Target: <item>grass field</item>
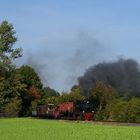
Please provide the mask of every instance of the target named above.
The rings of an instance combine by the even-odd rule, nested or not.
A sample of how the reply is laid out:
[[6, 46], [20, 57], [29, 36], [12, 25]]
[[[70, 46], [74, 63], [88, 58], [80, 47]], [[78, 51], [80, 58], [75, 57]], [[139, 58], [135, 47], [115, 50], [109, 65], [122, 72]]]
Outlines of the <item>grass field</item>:
[[83, 124], [79, 123], [58, 121], [50, 120], [43, 120], [26, 118], [17, 118], [15, 119], [0, 119], [0, 140], [140, 140], [140, 127], [136, 127], [128, 126], [129, 127], [123, 126], [111, 126], [103, 125]]

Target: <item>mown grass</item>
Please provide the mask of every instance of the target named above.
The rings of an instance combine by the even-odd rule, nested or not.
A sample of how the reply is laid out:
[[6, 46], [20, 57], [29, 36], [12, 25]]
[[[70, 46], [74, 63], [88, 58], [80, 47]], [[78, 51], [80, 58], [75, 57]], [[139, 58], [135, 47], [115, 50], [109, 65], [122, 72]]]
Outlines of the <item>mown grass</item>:
[[33, 119], [27, 118], [18, 118], [14, 119], [0, 119], [0, 140], [140, 140], [140, 127], [113, 126], [102, 125], [84, 124], [67, 122], [50, 120]]

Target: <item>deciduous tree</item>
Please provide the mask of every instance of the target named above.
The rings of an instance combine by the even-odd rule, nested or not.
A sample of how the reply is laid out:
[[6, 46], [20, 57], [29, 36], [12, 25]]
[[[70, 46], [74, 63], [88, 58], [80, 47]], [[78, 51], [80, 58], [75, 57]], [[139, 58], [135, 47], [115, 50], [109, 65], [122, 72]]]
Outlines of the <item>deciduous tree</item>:
[[16, 59], [22, 56], [21, 54], [22, 50], [21, 48], [15, 48], [14, 45], [16, 42], [17, 41], [16, 32], [15, 32], [12, 24], [8, 23], [8, 21], [3, 21], [0, 25], [0, 111], [2, 112], [6, 111], [5, 110], [6, 105], [10, 103], [11, 99], [17, 97], [19, 93], [19, 92], [24, 90], [24, 85], [20, 83], [20, 76], [16, 74], [15, 73], [15, 69], [16, 67], [14, 63], [13, 63], [15, 59]]
[[94, 99], [96, 99], [98, 101], [99, 105], [99, 110], [103, 110], [101, 109], [105, 108], [106, 104], [109, 104], [111, 101], [112, 103], [112, 101], [117, 95], [116, 90], [115, 92], [115, 88], [114, 90], [110, 85], [107, 85], [102, 82], [98, 81], [97, 83], [96, 81], [95, 88], [93, 90], [92, 94]]

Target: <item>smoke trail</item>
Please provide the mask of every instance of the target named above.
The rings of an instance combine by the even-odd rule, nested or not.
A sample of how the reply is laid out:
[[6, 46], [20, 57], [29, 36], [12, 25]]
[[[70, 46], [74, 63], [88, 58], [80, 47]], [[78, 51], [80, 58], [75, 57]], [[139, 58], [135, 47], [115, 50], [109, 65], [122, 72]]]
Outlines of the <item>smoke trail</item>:
[[80, 75], [82, 75], [87, 68], [92, 65], [100, 62], [104, 60], [108, 60], [112, 58], [111, 54], [111, 48], [105, 44], [105, 43], [100, 40], [96, 39], [93, 34], [90, 34], [86, 32], [80, 32], [80, 33], [72, 35], [72, 37], [63, 38], [57, 39], [51, 38], [47, 38], [47, 41], [42, 42], [41, 47], [31, 52], [30, 53], [29, 49], [24, 58], [25, 60], [24, 64], [27, 64], [33, 67], [40, 76], [44, 85], [50, 86], [54, 88], [60, 92], [64, 90], [69, 90], [72, 86], [78, 82], [77, 79]]

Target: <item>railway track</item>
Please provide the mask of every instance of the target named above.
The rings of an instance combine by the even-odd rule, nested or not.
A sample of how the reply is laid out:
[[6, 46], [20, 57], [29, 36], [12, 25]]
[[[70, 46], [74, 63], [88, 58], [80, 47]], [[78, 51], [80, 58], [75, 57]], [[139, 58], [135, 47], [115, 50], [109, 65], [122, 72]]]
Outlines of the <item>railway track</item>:
[[136, 123], [126, 122], [118, 122], [104, 121], [83, 121], [69, 120], [58, 120], [60, 121], [67, 122], [71, 122], [78, 123], [87, 124], [100, 125], [108, 125], [121, 126], [140, 126], [140, 123]]

